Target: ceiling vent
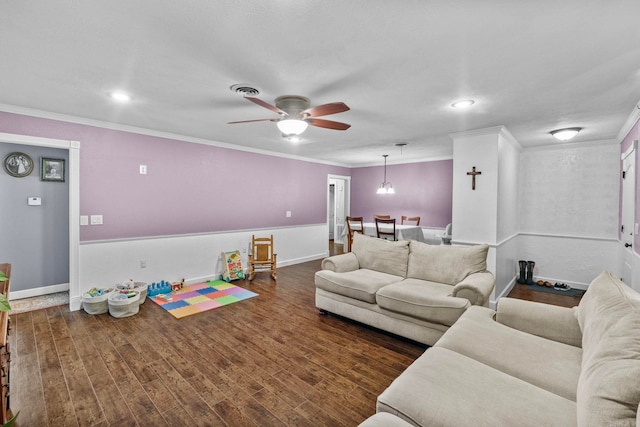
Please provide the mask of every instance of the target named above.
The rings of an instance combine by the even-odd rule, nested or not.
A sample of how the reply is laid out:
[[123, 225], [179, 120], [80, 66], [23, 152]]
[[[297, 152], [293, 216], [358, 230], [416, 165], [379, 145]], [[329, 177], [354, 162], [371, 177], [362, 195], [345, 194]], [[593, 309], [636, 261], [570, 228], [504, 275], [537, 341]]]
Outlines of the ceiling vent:
[[256, 97], [260, 94], [260, 90], [250, 85], [245, 83], [231, 85], [230, 90], [244, 97]]

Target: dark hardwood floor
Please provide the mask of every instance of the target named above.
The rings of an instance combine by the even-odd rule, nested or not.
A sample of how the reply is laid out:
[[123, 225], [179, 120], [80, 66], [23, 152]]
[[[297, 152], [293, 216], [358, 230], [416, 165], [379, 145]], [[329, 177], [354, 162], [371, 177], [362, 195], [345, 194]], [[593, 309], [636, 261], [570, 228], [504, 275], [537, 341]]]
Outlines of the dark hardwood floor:
[[81, 311], [71, 312], [65, 306], [13, 315], [11, 336], [11, 406], [14, 413], [21, 411], [16, 426], [175, 426], [188, 425], [211, 426], [354, 426], [375, 412], [376, 397], [412, 362], [424, 351], [425, 346], [395, 337], [335, 316], [319, 315], [314, 303], [313, 274], [319, 269], [320, 260], [279, 269], [277, 286], [267, 274], [260, 274], [251, 282], [240, 281], [235, 283], [258, 293], [258, 297], [178, 320], [150, 301], [146, 301], [135, 316], [117, 319], [106, 314], [94, 316]]
[[[267, 274], [260, 274], [251, 282], [240, 281], [235, 283], [258, 293], [258, 297], [178, 320], [150, 301], [146, 301], [135, 316], [117, 319], [106, 314], [94, 316], [81, 311], [71, 312], [64, 306], [12, 315], [11, 348], [11, 407], [14, 413], [20, 412], [16, 426], [272, 426], [355, 426], [375, 412], [376, 397], [411, 363], [425, 350], [425, 346], [331, 315], [319, 315], [315, 307], [313, 275], [320, 267], [320, 260], [279, 269], [277, 285]], [[512, 296], [531, 299], [549, 294], [526, 295], [521, 293]]]

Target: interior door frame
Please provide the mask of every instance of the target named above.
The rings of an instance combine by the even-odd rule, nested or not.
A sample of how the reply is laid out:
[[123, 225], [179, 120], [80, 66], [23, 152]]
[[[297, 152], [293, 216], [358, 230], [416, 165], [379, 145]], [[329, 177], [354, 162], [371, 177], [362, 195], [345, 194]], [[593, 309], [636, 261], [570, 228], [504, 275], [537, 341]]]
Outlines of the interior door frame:
[[[620, 231], [621, 264], [621, 276], [626, 283], [633, 287], [634, 280], [635, 238], [637, 233], [636, 226], [637, 180], [638, 176], [637, 165], [637, 140], [633, 140], [631, 145], [621, 156], [621, 181], [622, 179], [621, 198], [622, 196], [620, 217], [621, 225]], [[629, 168], [624, 166], [630, 161], [632, 163], [633, 175], [630, 180], [626, 180], [625, 174]], [[631, 227], [631, 242], [628, 241], [629, 237], [628, 229], [622, 230], [622, 226]], [[629, 216], [631, 219], [631, 224], [625, 224], [624, 220]], [[625, 190], [627, 185], [631, 185], [630, 189]], [[629, 198], [624, 196], [631, 194]], [[626, 212], [629, 208], [630, 212]]]
[[[350, 215], [350, 196], [351, 176], [336, 175], [332, 174], [328, 174], [327, 180], [327, 212], [328, 210], [328, 206], [330, 206], [330, 186], [332, 180], [343, 181], [344, 185], [344, 212], [345, 218]], [[334, 212], [334, 241], [335, 241], [338, 219]], [[330, 217], [328, 211], [327, 213], [327, 234], [328, 236], [329, 223]], [[335, 188], [334, 195], [338, 193], [337, 188]]]
[[80, 232], [79, 203], [80, 185], [79, 183], [80, 171], [79, 161], [80, 157], [80, 142], [76, 141], [46, 138], [15, 134], [0, 133], [0, 141], [9, 143], [63, 149], [69, 150], [69, 163], [67, 167], [69, 182], [69, 301], [70, 310], [75, 311], [79, 310], [81, 305], [81, 300], [79, 280], [79, 252]]

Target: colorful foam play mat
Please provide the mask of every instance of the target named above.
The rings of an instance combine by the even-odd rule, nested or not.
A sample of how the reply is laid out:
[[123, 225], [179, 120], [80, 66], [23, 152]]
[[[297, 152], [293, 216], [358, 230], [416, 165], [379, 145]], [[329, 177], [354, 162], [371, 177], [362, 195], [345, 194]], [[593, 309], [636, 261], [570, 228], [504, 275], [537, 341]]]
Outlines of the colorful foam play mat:
[[164, 294], [156, 295], [150, 299], [177, 318], [181, 318], [210, 310], [258, 296], [259, 295], [243, 288], [221, 280], [216, 280], [190, 285], [184, 285], [182, 289], [178, 291]]

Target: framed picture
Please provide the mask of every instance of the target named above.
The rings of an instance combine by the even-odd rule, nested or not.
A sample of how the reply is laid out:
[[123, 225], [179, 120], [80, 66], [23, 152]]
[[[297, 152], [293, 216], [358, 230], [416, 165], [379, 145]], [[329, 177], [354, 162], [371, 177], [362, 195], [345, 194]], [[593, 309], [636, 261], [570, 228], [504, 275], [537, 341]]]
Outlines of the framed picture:
[[46, 158], [42, 157], [40, 160], [40, 175], [41, 181], [50, 181], [65, 182], [65, 160], [63, 159]]
[[3, 164], [5, 171], [10, 175], [14, 177], [25, 177], [29, 175], [34, 169], [34, 165], [33, 161], [30, 156], [24, 153], [20, 152], [10, 152], [5, 158]]

